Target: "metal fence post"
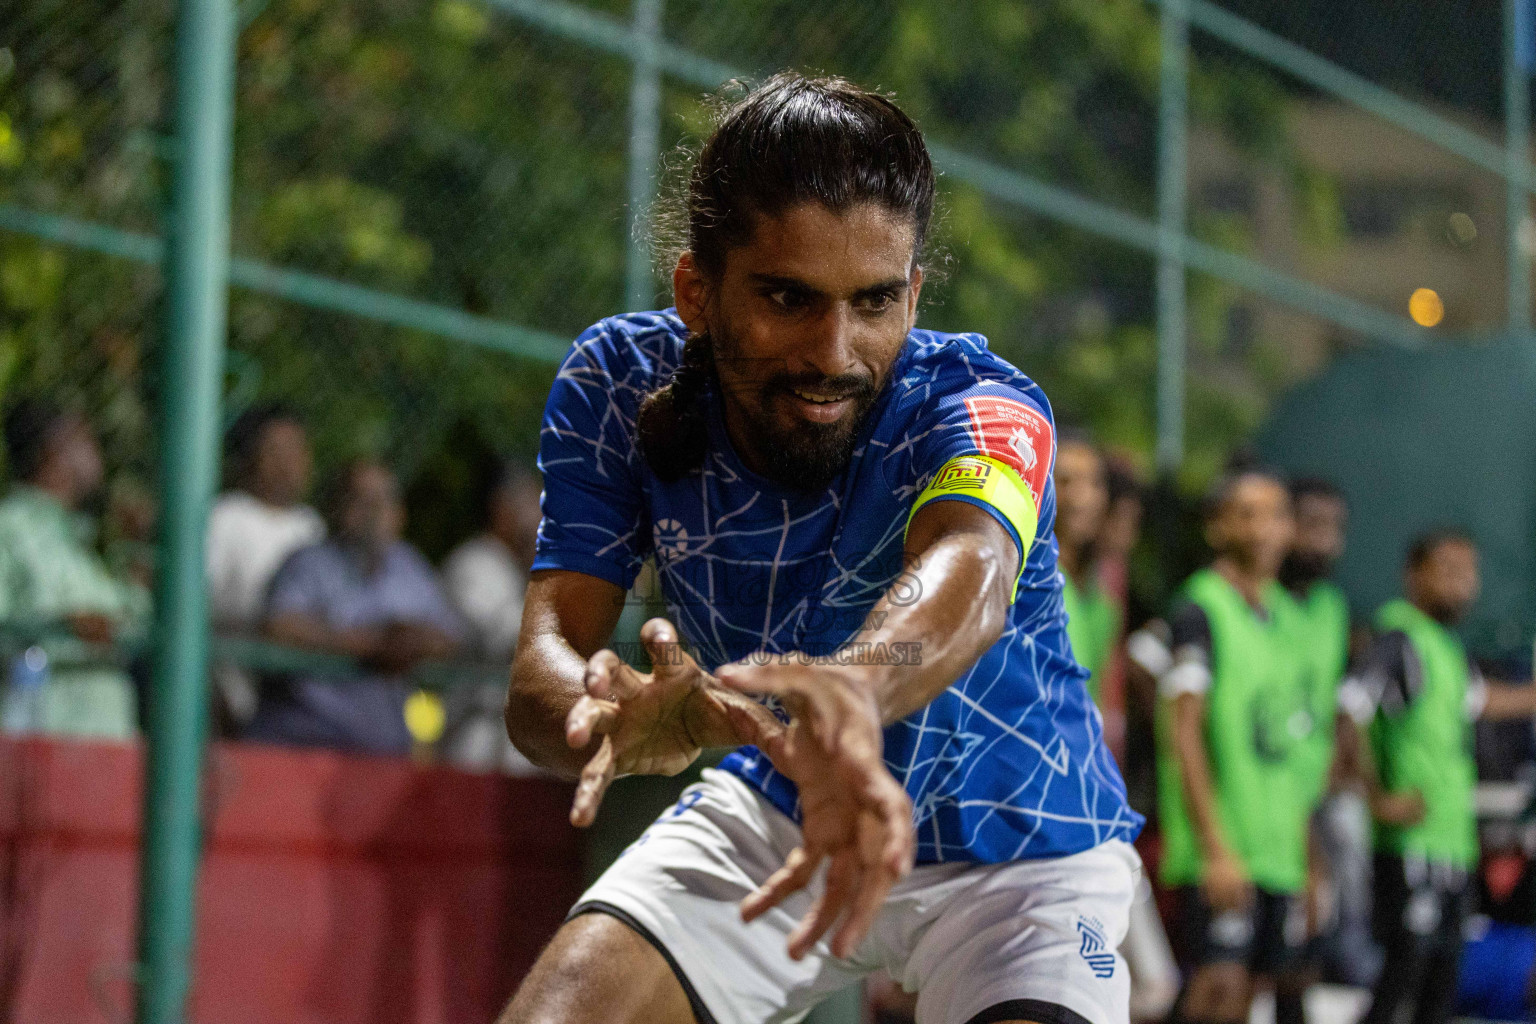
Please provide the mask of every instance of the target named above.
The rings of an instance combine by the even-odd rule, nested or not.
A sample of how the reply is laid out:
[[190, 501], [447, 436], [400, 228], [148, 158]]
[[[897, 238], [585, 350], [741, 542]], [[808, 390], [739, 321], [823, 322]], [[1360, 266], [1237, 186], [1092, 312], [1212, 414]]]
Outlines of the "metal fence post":
[[1186, 279], [1182, 241], [1186, 220], [1187, 196], [1188, 35], [1187, 0], [1164, 0], [1161, 15], [1161, 58], [1158, 187], [1157, 302], [1158, 358], [1156, 415], [1158, 468], [1167, 474], [1176, 471], [1183, 461], [1187, 332]]
[[199, 808], [200, 772], [207, 723], [206, 690], [208, 627], [203, 539], [217, 472], [229, 261], [229, 208], [236, 21], [233, 0], [180, 0], [177, 9], [174, 164], [165, 256], [166, 330], [161, 354], [159, 563], [156, 582], [153, 684], [147, 728], [146, 792], [141, 871], [138, 1024], [180, 1024], [189, 988], [200, 833]]
[[1506, 242], [1508, 322], [1512, 329], [1529, 330], [1531, 326], [1531, 267], [1528, 187], [1525, 179], [1529, 160], [1529, 77], [1536, 60], [1536, 27], [1531, 0], [1504, 0], [1504, 64], [1506, 215]]
[[652, 271], [648, 224], [656, 186], [660, 140], [661, 76], [659, 48], [664, 0], [633, 0], [633, 27], [636, 44], [631, 87], [628, 192], [629, 200], [629, 231], [626, 273], [626, 309], [633, 311], [651, 308], [655, 304], [656, 284]]

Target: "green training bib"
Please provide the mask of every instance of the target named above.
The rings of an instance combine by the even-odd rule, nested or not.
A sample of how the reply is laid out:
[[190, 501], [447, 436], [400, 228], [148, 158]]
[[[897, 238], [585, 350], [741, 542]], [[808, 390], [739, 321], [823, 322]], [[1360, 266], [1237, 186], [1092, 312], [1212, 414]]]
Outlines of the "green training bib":
[[[1297, 761], [1310, 737], [1311, 723], [1301, 685], [1302, 663], [1284, 605], [1289, 599], [1277, 582], [1264, 591], [1265, 617], [1258, 614], [1218, 572], [1208, 568], [1193, 575], [1181, 590], [1184, 597], [1204, 609], [1212, 634], [1212, 679], [1205, 706], [1205, 736], [1215, 787], [1216, 809], [1224, 838], [1256, 884], [1274, 893], [1298, 892], [1305, 884], [1307, 825], [1310, 805], [1299, 783]], [[1160, 819], [1166, 841], [1161, 876], [1170, 885], [1198, 884], [1204, 876], [1203, 855], [1186, 810], [1181, 776], [1171, 741], [1172, 701], [1163, 701], [1158, 712], [1158, 780]]]
[[1325, 793], [1334, 754], [1335, 722], [1339, 687], [1347, 668], [1350, 626], [1348, 606], [1342, 591], [1330, 581], [1314, 583], [1305, 596], [1299, 598], [1286, 591], [1289, 604], [1284, 613], [1295, 632], [1297, 649], [1302, 659], [1300, 682], [1313, 727], [1297, 754], [1295, 762], [1302, 793], [1314, 807]]
[[1111, 600], [1094, 581], [1086, 588], [1079, 588], [1064, 571], [1063, 599], [1068, 617], [1067, 630], [1074, 657], [1091, 673], [1087, 686], [1090, 698], [1099, 704], [1101, 679], [1109, 664], [1120, 625], [1119, 611]]
[[1423, 690], [1396, 718], [1379, 712], [1371, 724], [1370, 737], [1382, 783], [1390, 792], [1416, 788], [1425, 798], [1426, 816], [1418, 825], [1403, 827], [1378, 825], [1375, 836], [1378, 851], [1416, 855], [1470, 869], [1478, 859], [1475, 806], [1476, 767], [1472, 752], [1472, 733], [1465, 709], [1470, 677], [1469, 664], [1462, 642], [1450, 631], [1406, 600], [1394, 600], [1379, 610], [1376, 624], [1382, 631], [1401, 630], [1408, 638], [1423, 668]]

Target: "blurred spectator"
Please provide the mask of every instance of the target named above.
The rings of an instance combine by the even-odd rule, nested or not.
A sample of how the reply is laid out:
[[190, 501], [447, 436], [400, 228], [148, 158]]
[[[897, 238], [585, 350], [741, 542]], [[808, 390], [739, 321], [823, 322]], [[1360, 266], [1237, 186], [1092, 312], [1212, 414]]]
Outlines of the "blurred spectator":
[[302, 502], [310, 486], [311, 454], [305, 430], [295, 413], [275, 403], [248, 410], [231, 426], [225, 442], [233, 487], [218, 498], [211, 512], [208, 530], [208, 562], [211, 612], [216, 628], [249, 633], [261, 624], [268, 587], [278, 568], [291, 553], [324, 539], [325, 526], [317, 511]]
[[1145, 508], [1145, 487], [1134, 465], [1123, 456], [1115, 455], [1105, 458], [1107, 505], [1097, 542], [1098, 556], [1096, 566], [1100, 584], [1123, 608], [1129, 599], [1129, 564], [1132, 552], [1139, 539]]
[[[276, 571], [290, 553], [323, 540], [326, 528], [316, 510], [301, 502], [310, 487], [311, 455], [305, 429], [294, 412], [276, 403], [249, 409], [236, 420], [226, 436], [226, 459], [233, 487], [218, 498], [210, 515], [207, 539], [207, 567], [213, 628], [227, 634], [255, 634], [262, 623], [268, 588]], [[252, 675], [234, 666], [220, 665], [214, 676], [221, 714], [234, 728], [248, 723], [256, 710], [256, 689]]]
[[421, 661], [449, 658], [459, 651], [463, 629], [431, 566], [419, 552], [401, 540], [404, 511], [395, 474], [378, 463], [363, 461], [346, 467], [339, 479], [330, 508], [333, 539], [297, 551], [284, 562], [272, 582], [266, 608], [265, 632], [275, 642], [355, 659], [365, 667], [365, 675], [301, 674], [280, 685], [264, 686], [258, 711], [245, 735], [250, 739], [385, 754], [406, 754], [412, 749], [412, 736], [405, 723], [404, 708], [411, 689], [405, 675]]
[[1130, 571], [1131, 555], [1139, 540], [1145, 505], [1144, 486], [1134, 465], [1122, 456], [1105, 456], [1106, 484], [1108, 501], [1102, 527], [1095, 541], [1095, 571], [1100, 589], [1115, 603], [1119, 619], [1116, 642], [1108, 659], [1099, 688], [1102, 696], [1101, 707], [1106, 709], [1106, 741], [1120, 761], [1133, 802], [1144, 813], [1152, 808], [1154, 784], [1151, 777], [1153, 760], [1152, 720], [1155, 707], [1155, 685], [1144, 686], [1139, 690], [1132, 689], [1123, 639], [1125, 629], [1141, 622], [1131, 600]]
[[1283, 996], [1306, 987], [1295, 969], [1306, 938], [1305, 892], [1310, 798], [1297, 791], [1295, 762], [1303, 669], [1289, 621], [1291, 602], [1276, 577], [1292, 542], [1294, 527], [1289, 490], [1271, 473], [1255, 468], [1233, 473], [1218, 484], [1207, 504], [1207, 537], [1216, 560], [1186, 580], [1171, 619], [1171, 662], [1160, 674], [1159, 817], [1165, 842], [1160, 873], [1164, 884], [1175, 888], [1177, 949], [1188, 973], [1173, 1018], [1189, 1021], [1229, 1022], [1249, 1019], [1255, 981], [1267, 978]]
[[[469, 627], [474, 654], [479, 659], [503, 668], [508, 665], [520, 631], [524, 592], [540, 519], [540, 482], [535, 474], [522, 466], [510, 464], [500, 468], [490, 479], [484, 498], [484, 531], [455, 548], [444, 565], [444, 580], [450, 598]], [[503, 670], [482, 686], [461, 687], [448, 696], [449, 730], [442, 743], [447, 759], [460, 767], [475, 770], [501, 769], [520, 775], [535, 769], [511, 744], [504, 724], [505, 674]]]
[[540, 484], [536, 475], [520, 465], [507, 465], [495, 476], [484, 498], [484, 531], [460, 545], [446, 559], [443, 576], [450, 597], [471, 628], [475, 654], [496, 663], [509, 661], [521, 626], [523, 594], [532, 560], [540, 516]]
[[[1308, 667], [1302, 678], [1306, 693], [1305, 714], [1311, 726], [1297, 758], [1298, 783], [1317, 807], [1312, 820], [1314, 854], [1309, 865], [1309, 909], [1316, 938], [1305, 953], [1308, 973], [1323, 971], [1349, 984], [1369, 984], [1378, 961], [1369, 937], [1369, 816], [1365, 801], [1353, 787], [1333, 787], [1338, 693], [1350, 656], [1351, 618], [1345, 594], [1330, 578], [1344, 553], [1349, 509], [1343, 492], [1330, 482], [1319, 478], [1299, 478], [1289, 484], [1296, 526], [1291, 548], [1280, 568], [1280, 580], [1295, 601], [1298, 653]], [[1278, 1024], [1303, 1019], [1295, 992], [1277, 997]], [[1322, 909], [1332, 905], [1334, 921], [1324, 922]]]
[[1096, 703], [1101, 703], [1101, 683], [1120, 630], [1120, 609], [1101, 588], [1096, 574], [1096, 545], [1105, 524], [1108, 495], [1105, 463], [1099, 451], [1086, 437], [1067, 431], [1061, 435], [1054, 470], [1058, 501], [1055, 531], [1059, 549], [1059, 565], [1064, 579], [1063, 598], [1068, 618], [1068, 632], [1074, 656], [1090, 673], [1087, 690]]
[[1345, 683], [1340, 702], [1366, 736], [1356, 740], [1375, 818], [1373, 877], [1375, 929], [1386, 956], [1364, 1024], [1390, 1024], [1411, 1015], [1416, 1024], [1441, 1024], [1451, 1018], [1456, 994], [1463, 925], [1472, 896], [1471, 875], [1479, 860], [1475, 799], [1476, 769], [1468, 738], [1471, 719], [1526, 720], [1536, 714], [1536, 688], [1486, 679], [1469, 658], [1455, 629], [1481, 592], [1478, 550], [1471, 536], [1452, 528], [1424, 534], [1410, 546], [1405, 567], [1405, 597], [1386, 603], [1376, 614], [1377, 637]]
[[[1097, 571], [1102, 542], [1112, 525], [1106, 520], [1110, 505], [1108, 466], [1101, 452], [1087, 436], [1068, 429], [1061, 434], [1054, 471], [1059, 506], [1055, 526], [1070, 641], [1076, 659], [1091, 672], [1087, 689], [1104, 716], [1106, 737], [1122, 735], [1123, 717], [1117, 695], [1106, 692], [1103, 682], [1118, 649], [1123, 622], [1123, 592], [1113, 596], [1103, 585]], [[1132, 907], [1127, 933], [1120, 948], [1131, 974], [1130, 1018], [1137, 1021], [1161, 1020], [1178, 995], [1179, 975], [1149, 889], [1144, 883]], [[1139, 522], [1139, 507], [1131, 517], [1122, 506], [1111, 540], [1122, 563], [1134, 541]]]
[[[63, 623], [77, 639], [97, 646], [111, 643], [125, 629], [141, 624], [148, 611], [148, 593], [112, 575], [93, 546], [95, 524], [78, 513], [82, 503], [99, 489], [104, 475], [100, 449], [92, 428], [83, 417], [46, 402], [23, 399], [8, 412], [4, 425], [6, 448], [14, 485], [0, 506], [0, 618], [21, 627], [45, 627]], [[39, 728], [47, 733], [124, 739], [134, 735], [137, 715], [134, 689], [127, 674], [115, 668], [54, 666], [40, 695]]]

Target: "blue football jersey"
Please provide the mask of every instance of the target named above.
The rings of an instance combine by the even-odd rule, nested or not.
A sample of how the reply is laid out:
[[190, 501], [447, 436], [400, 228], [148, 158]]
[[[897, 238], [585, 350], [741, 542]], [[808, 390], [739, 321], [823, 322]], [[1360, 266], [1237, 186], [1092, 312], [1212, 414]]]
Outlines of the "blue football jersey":
[[[1133, 839], [1141, 826], [1102, 735], [1102, 722], [1084, 687], [1087, 674], [1070, 653], [1054, 535], [1054, 428], [1045, 394], [1025, 375], [989, 351], [984, 337], [912, 330], [867, 417], [848, 468], [819, 494], [788, 490], [754, 473], [737, 457], [726, 433], [718, 394], [708, 394], [710, 443], [702, 468], [668, 484], [651, 473], [635, 441], [636, 414], [645, 395], [666, 381], [680, 359], [687, 331], [671, 310], [611, 317], [580, 335], [562, 364], [546, 406], [539, 456], [545, 487], [535, 569], [572, 569], [630, 588], [645, 558], [653, 556], [670, 616], [705, 669], [747, 657], [858, 651], [858, 634], [873, 606], [888, 589], [905, 586], [902, 540], [914, 503], [944, 467], [960, 456], [982, 456], [1007, 464], [1029, 487], [1038, 507], [1032, 536], [1019, 538], [1016, 521], [961, 486], [944, 496], [972, 501], [991, 512], [1028, 550], [1003, 636], [929, 705], [884, 730], [884, 761], [912, 798], [920, 863], [960, 860], [992, 862], [1073, 854], [1112, 839]], [[722, 765], [758, 788], [785, 814], [798, 818], [797, 789], [754, 747], [731, 753]], [[922, 653], [908, 645], [858, 654], [914, 662]]]

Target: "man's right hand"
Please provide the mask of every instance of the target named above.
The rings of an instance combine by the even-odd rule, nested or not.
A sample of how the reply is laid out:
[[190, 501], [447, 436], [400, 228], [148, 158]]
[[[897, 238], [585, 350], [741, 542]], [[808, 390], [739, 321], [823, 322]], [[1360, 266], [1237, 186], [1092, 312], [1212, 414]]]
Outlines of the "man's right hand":
[[633, 774], [675, 775], [689, 766], [706, 747], [764, 743], [784, 727], [762, 704], [722, 687], [681, 648], [673, 626], [659, 617], [644, 624], [640, 637], [654, 665], [651, 674], [636, 671], [610, 650], [600, 650], [586, 663], [584, 693], [566, 718], [566, 742], [574, 749], [586, 748], [596, 736], [602, 738], [582, 772], [571, 813], [571, 823], [582, 828], [592, 823], [608, 786], [619, 776]]
[[1220, 913], [1244, 909], [1249, 905], [1253, 897], [1253, 886], [1245, 868], [1237, 856], [1223, 847], [1207, 859], [1202, 887], [1206, 901], [1215, 913]]
[[104, 646], [112, 643], [116, 630], [116, 625], [112, 618], [102, 613], [90, 612], [82, 612], [68, 615], [66, 620], [73, 634], [86, 643], [98, 646]]
[[1426, 805], [1422, 795], [1418, 790], [1410, 789], [1398, 792], [1379, 792], [1371, 794], [1370, 809], [1373, 817], [1379, 824], [1400, 826], [1412, 826], [1422, 821], [1426, 812]]

